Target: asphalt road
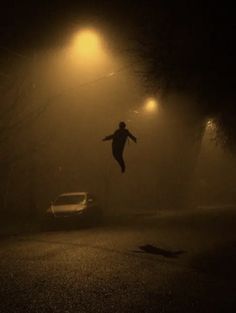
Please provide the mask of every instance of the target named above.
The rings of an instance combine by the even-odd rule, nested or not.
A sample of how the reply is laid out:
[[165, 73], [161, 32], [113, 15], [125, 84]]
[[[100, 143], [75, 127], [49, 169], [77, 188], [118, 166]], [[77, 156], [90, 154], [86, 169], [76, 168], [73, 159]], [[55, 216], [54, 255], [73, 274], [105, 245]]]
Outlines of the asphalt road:
[[127, 223], [65, 231], [61, 230], [24, 235], [6, 236], [1, 238], [0, 259], [0, 312], [25, 312], [65, 312], [107, 312], [111, 313], [122, 312], [236, 312], [236, 289], [235, 285], [236, 273], [236, 248], [235, 211], [211, 210], [202, 213], [155, 216], [146, 218], [141, 216], [138, 221], [131, 220]]

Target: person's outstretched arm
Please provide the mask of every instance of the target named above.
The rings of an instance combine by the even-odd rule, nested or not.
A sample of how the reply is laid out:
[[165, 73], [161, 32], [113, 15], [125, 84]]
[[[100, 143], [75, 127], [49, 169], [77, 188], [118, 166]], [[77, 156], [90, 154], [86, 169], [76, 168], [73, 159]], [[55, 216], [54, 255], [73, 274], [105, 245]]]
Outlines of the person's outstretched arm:
[[113, 134], [111, 135], [109, 135], [103, 138], [102, 141], [112, 140], [114, 136]]
[[137, 138], [132, 134], [128, 131], [128, 135], [136, 144], [137, 142]]

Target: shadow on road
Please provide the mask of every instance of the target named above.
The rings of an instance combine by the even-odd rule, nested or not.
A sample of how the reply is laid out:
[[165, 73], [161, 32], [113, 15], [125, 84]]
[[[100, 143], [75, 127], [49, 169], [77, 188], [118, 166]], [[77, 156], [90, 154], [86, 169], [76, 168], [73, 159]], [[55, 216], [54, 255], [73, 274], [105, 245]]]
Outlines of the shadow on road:
[[167, 250], [160, 248], [147, 244], [148, 245], [139, 246], [139, 249], [141, 250], [136, 250], [133, 252], [138, 253], [145, 253], [157, 255], [160, 255], [167, 258], [176, 258], [180, 255], [185, 253], [187, 252], [182, 250], [174, 251]]

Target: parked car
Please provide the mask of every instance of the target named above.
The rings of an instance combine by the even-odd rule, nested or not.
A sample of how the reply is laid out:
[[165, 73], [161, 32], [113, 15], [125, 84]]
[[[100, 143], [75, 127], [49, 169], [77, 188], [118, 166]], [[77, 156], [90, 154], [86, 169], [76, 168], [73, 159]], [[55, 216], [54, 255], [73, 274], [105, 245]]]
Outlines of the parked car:
[[51, 204], [47, 211], [47, 217], [51, 220], [60, 222], [61, 221], [70, 221], [75, 222], [79, 220], [81, 221], [84, 220], [98, 222], [101, 217], [101, 210], [98, 204], [93, 195], [87, 192], [73, 192], [69, 193], [64, 193], [58, 196]]

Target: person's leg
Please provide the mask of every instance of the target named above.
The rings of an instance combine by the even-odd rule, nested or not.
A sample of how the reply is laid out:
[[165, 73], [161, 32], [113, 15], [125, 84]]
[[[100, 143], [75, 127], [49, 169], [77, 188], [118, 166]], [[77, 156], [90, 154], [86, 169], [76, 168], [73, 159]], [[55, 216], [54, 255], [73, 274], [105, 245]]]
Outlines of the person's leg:
[[120, 155], [119, 164], [120, 164], [122, 173], [126, 172], [125, 171], [125, 163], [123, 157], [123, 155]]
[[125, 163], [123, 157], [123, 151], [120, 152], [120, 151], [113, 150], [113, 155], [116, 160], [119, 164], [121, 168], [122, 173], [126, 172], [125, 171]]

